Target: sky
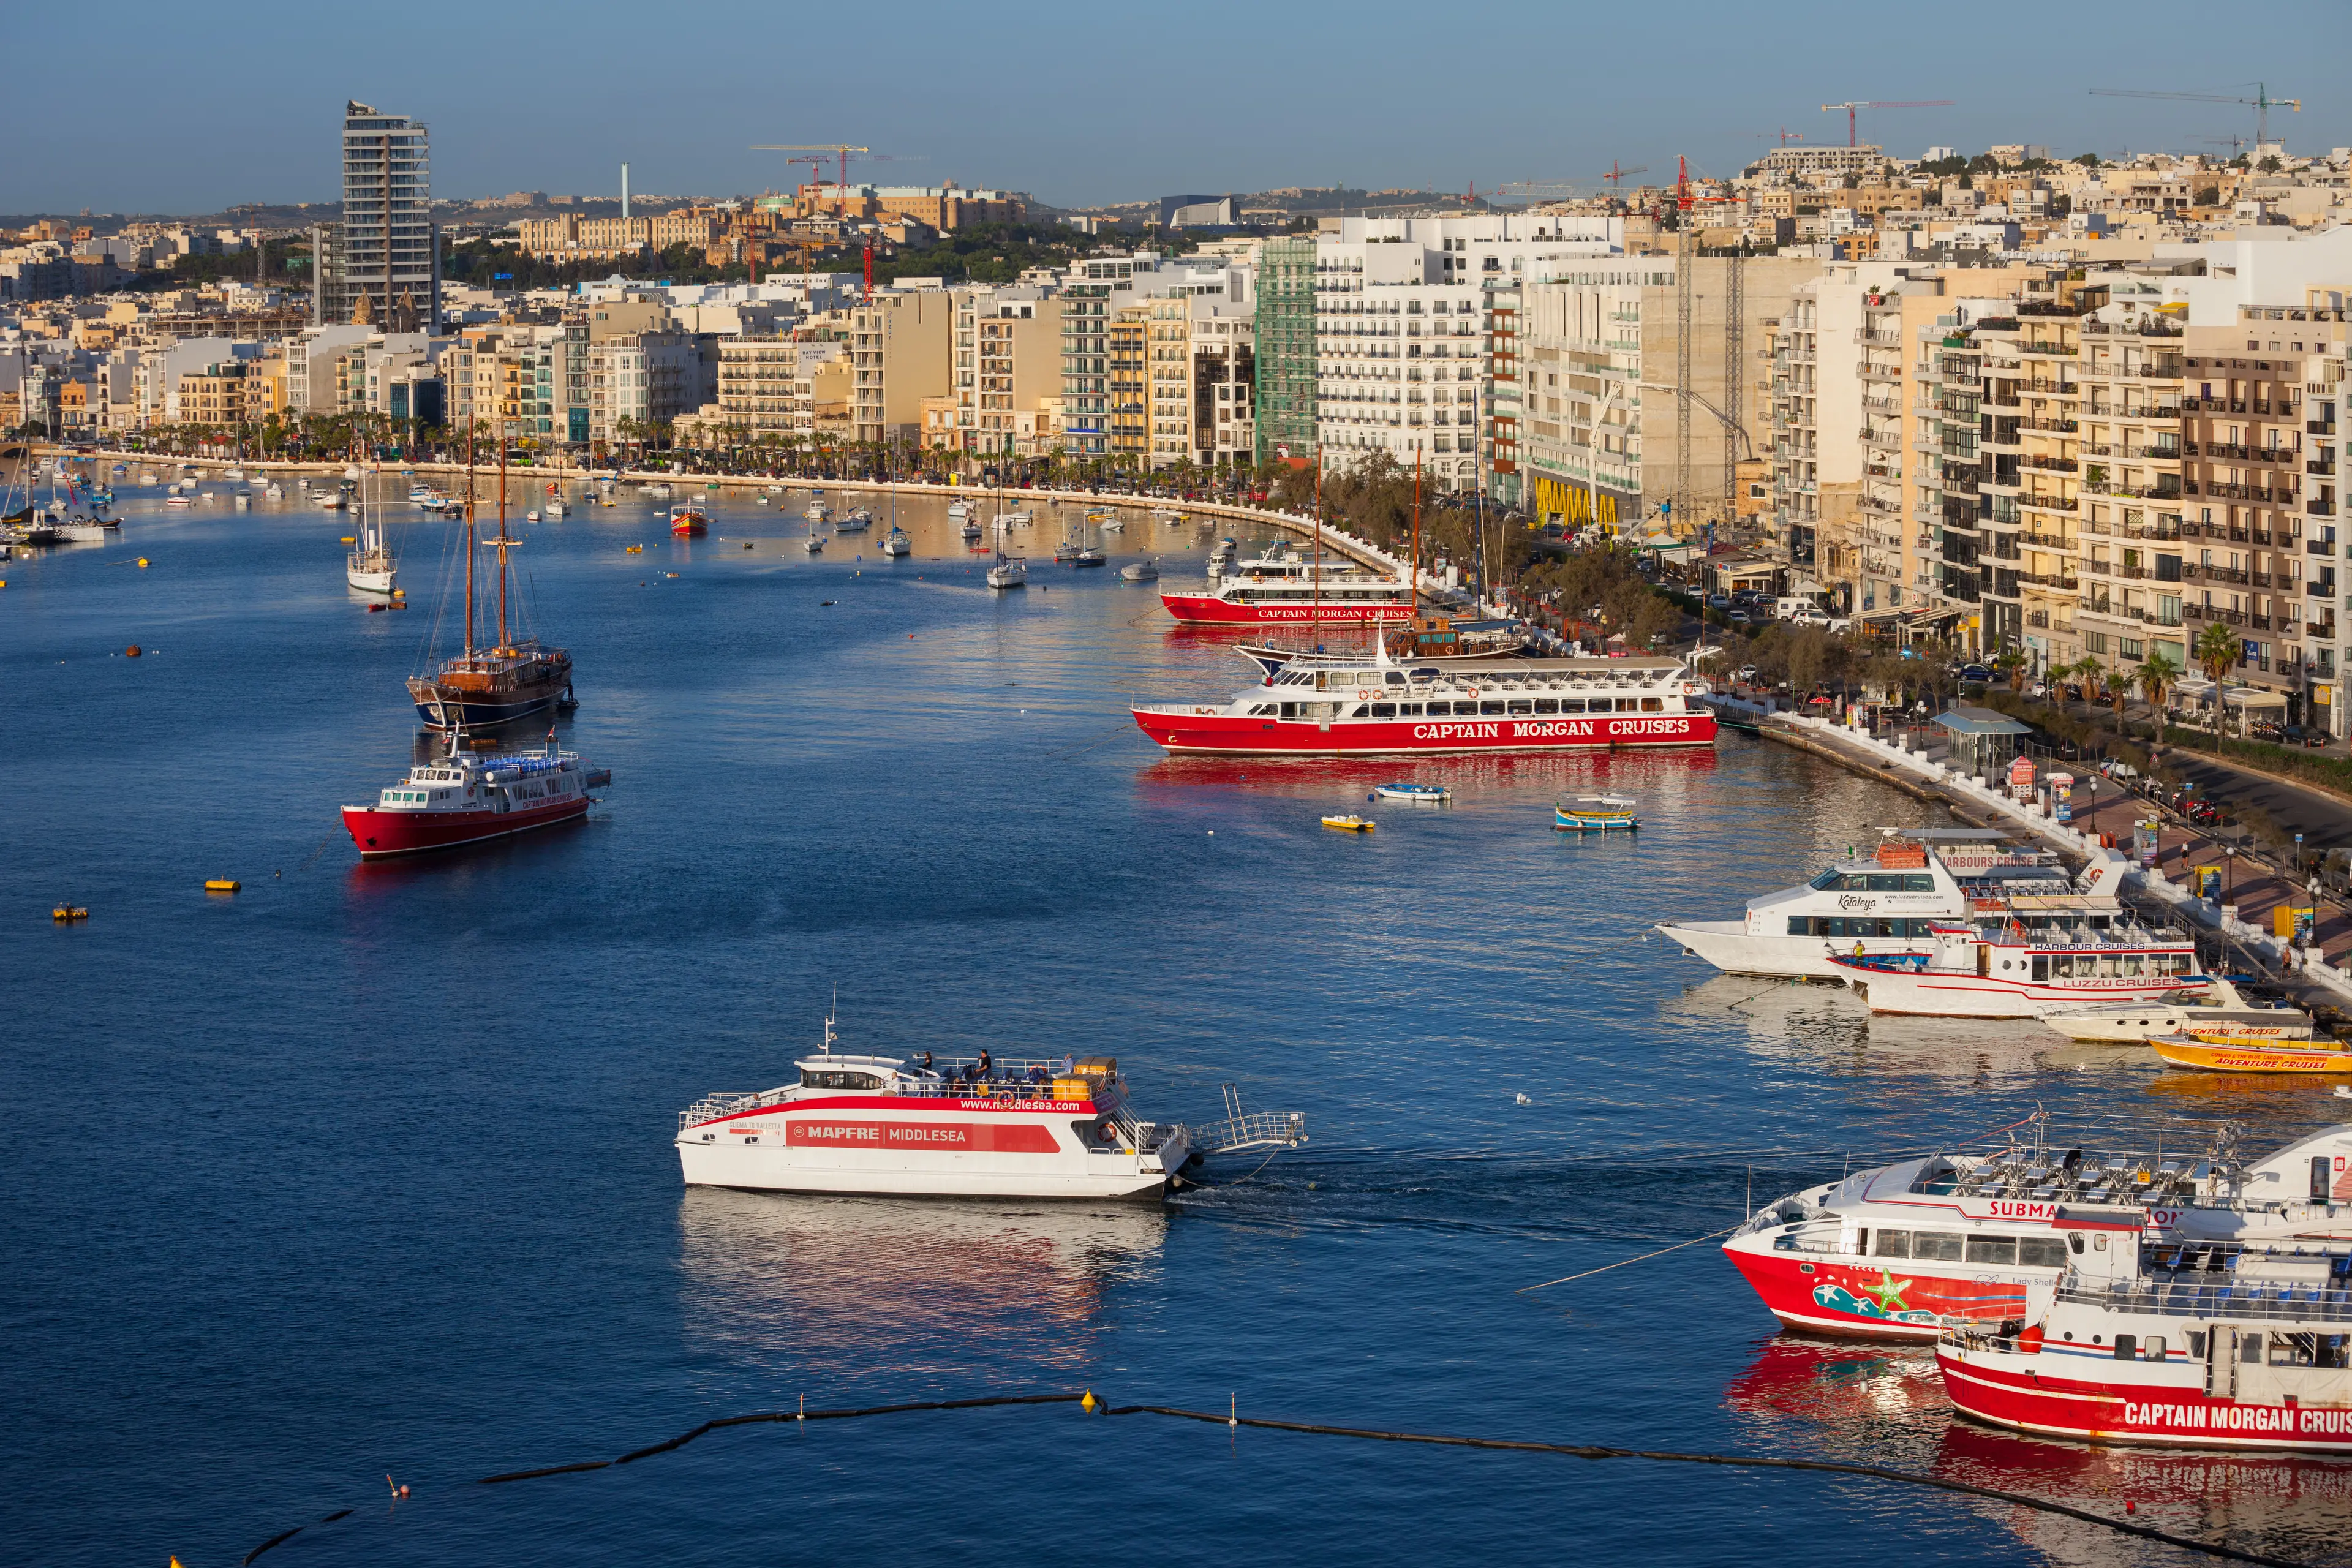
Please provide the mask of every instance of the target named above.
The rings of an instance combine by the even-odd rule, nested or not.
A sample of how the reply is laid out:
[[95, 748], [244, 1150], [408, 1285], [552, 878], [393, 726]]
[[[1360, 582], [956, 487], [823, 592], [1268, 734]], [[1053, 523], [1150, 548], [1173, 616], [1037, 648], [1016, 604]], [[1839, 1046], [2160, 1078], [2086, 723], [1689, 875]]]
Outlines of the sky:
[[1007, 187], [1063, 206], [1298, 184], [1487, 190], [1506, 181], [1591, 179], [1617, 162], [1670, 178], [1677, 154], [1706, 174], [1732, 174], [1791, 131], [1811, 143], [1844, 141], [1845, 116], [1818, 107], [1840, 100], [1954, 100], [1951, 108], [1864, 111], [1861, 137], [1907, 157], [1932, 146], [2038, 142], [2054, 152], [2228, 151], [2224, 138], [2253, 134], [2252, 107], [2092, 97], [2091, 87], [2252, 95], [2256, 79], [2306, 105], [2273, 121], [2298, 152], [2352, 145], [2352, 14], [2343, 0], [2280, 0], [2258, 9], [2163, 0], [2098, 8], [1985, 0], [1971, 7], [1698, 0], [1593, 5], [1585, 0], [1497, 0], [1471, 10], [1392, 0], [1331, 5], [1212, 0], [1140, 8], [1044, 0], [1001, 12], [927, 0], [814, 10], [736, 0], [704, 0], [684, 10], [610, 0], [499, 6], [415, 0], [393, 9], [236, 0], [225, 6], [114, 0], [102, 32], [138, 47], [110, 51], [79, 6], [28, 6], [8, 23], [15, 58], [78, 64], [16, 73], [9, 91], [10, 155], [0, 161], [0, 212], [212, 212], [239, 202], [336, 201], [339, 118], [346, 97], [430, 123], [435, 196], [459, 199], [524, 190], [613, 195], [625, 159], [636, 192], [724, 195], [782, 187], [805, 172], [749, 144], [855, 142], [902, 161], [865, 165], [869, 180]]

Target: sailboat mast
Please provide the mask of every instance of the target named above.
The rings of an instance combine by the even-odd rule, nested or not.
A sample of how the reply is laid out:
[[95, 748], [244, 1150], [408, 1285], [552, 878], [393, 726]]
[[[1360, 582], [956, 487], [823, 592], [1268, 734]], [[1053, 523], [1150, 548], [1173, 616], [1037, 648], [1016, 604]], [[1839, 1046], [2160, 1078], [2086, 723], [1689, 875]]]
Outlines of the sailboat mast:
[[1417, 449], [1415, 462], [1409, 571], [1409, 598], [1413, 614], [1417, 616], [1419, 605], [1419, 547], [1421, 526], [1422, 486], [1422, 456]]
[[1313, 542], [1313, 596], [1311, 615], [1312, 634], [1316, 640], [1316, 646], [1320, 647], [1319, 626], [1322, 547], [1324, 458], [1322, 446], [1318, 439], [1316, 454], [1316, 477], [1315, 518]]
[[503, 649], [510, 646], [508, 604], [507, 450], [508, 444], [502, 423], [500, 430], [499, 520], [499, 648]]
[[465, 514], [465, 580], [464, 654], [469, 660], [473, 655], [475, 644], [475, 557], [477, 553], [474, 470], [475, 463], [475, 422], [469, 417], [467, 428]]

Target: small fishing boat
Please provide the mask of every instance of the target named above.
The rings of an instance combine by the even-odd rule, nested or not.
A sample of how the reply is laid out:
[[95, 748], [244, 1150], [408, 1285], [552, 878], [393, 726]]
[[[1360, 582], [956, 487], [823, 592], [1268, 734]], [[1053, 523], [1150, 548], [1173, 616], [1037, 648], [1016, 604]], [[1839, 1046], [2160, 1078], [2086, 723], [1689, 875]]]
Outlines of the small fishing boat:
[[1034, 521], [1033, 514], [1025, 510], [1016, 510], [1001, 513], [998, 521], [1002, 526], [1009, 528], [1025, 528], [1031, 526]]
[[960, 531], [961, 537], [967, 541], [976, 540], [982, 537], [984, 531], [979, 522], [967, 518]]
[[812, 532], [804, 542], [804, 549], [807, 553], [814, 555], [822, 552], [825, 540], [821, 535]]
[[420, 483], [412, 485], [407, 498], [411, 503], [420, 506], [430, 505], [438, 500], [436, 493], [430, 486]]
[[902, 529], [895, 525], [882, 542], [881, 548], [886, 556], [896, 558], [910, 555], [912, 548], [910, 537]]
[[1101, 567], [1107, 564], [1107, 553], [1100, 546], [1086, 546], [1077, 550], [1069, 563], [1076, 567]]
[[1131, 583], [1144, 583], [1157, 580], [1160, 574], [1154, 562], [1147, 560], [1130, 563], [1123, 567], [1120, 574], [1123, 580]]
[[1376, 786], [1368, 799], [1384, 799], [1416, 804], [1443, 805], [1452, 799], [1452, 791], [1447, 786], [1416, 784], [1385, 784]]
[[832, 514], [830, 510], [822, 500], [812, 500], [803, 514], [805, 520], [813, 523], [822, 523], [830, 521]]
[[1124, 521], [1115, 515], [1107, 515], [1095, 524], [1102, 532], [1124, 532]]
[[669, 515], [671, 531], [674, 534], [688, 537], [698, 537], [708, 532], [708, 518], [699, 500], [689, 500], [672, 508]]
[[976, 510], [973, 502], [961, 498], [950, 501], [948, 508], [948, 515], [950, 520], [971, 520]]
[[2160, 1058], [2172, 1066], [2220, 1072], [2242, 1073], [2352, 1074], [2352, 1051], [2335, 1042], [2286, 1043], [2279, 1042], [2250, 1042], [2223, 1036], [2182, 1035], [2154, 1038], [2150, 1043]]
[[868, 508], [854, 508], [839, 518], [835, 526], [836, 533], [862, 532], [870, 529], [874, 521], [874, 515]]
[[987, 587], [999, 590], [1025, 587], [1027, 580], [1025, 559], [1008, 556], [991, 567], [986, 575]]
[[1326, 829], [1360, 834], [1371, 832], [1377, 826], [1375, 822], [1353, 814], [1341, 815], [1329, 815], [1320, 817], [1321, 824]]
[[535, 523], [541, 521], [541, 514], [536, 510], [527, 511], [525, 515], [525, 521]]
[[560, 499], [551, 499], [546, 504], [544, 510], [546, 515], [552, 519], [560, 519], [566, 515], [569, 510], [567, 504]]
[[1617, 829], [1636, 830], [1639, 825], [1635, 813], [1638, 803], [1634, 797], [1608, 794], [1559, 798], [1555, 805], [1555, 825], [1558, 829], [1580, 832]]

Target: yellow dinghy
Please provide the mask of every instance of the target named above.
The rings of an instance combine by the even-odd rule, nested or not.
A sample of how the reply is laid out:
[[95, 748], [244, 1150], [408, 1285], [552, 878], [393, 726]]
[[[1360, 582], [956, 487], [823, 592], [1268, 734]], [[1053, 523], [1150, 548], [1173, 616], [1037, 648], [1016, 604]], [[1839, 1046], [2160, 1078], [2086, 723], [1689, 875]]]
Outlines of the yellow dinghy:
[[1373, 830], [1377, 825], [1372, 821], [1351, 814], [1343, 816], [1325, 816], [1320, 820], [1325, 828], [1353, 833], [1368, 833]]
[[2352, 1049], [2339, 1048], [2331, 1043], [2231, 1041], [2221, 1037], [2200, 1038], [2185, 1036], [2157, 1037], [2150, 1042], [2160, 1058], [2173, 1066], [2222, 1072], [2326, 1074], [2352, 1074]]

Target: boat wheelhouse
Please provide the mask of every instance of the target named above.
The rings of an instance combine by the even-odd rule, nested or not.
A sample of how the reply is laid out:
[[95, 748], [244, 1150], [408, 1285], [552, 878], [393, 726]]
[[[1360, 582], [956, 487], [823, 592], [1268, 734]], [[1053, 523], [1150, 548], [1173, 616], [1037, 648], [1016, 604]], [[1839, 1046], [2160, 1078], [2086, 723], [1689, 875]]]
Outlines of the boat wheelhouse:
[[1415, 618], [1414, 595], [1403, 578], [1372, 574], [1350, 563], [1334, 566], [1279, 543], [1262, 556], [1224, 565], [1223, 554], [1212, 558], [1208, 589], [1201, 592], [1163, 591], [1161, 603], [1178, 622], [1193, 625], [1353, 625], [1402, 623]]
[[2063, 1206], [2090, 1205], [2128, 1210], [2152, 1241], [2286, 1244], [2352, 1237], [2352, 1204], [2312, 1194], [2313, 1172], [2326, 1167], [2332, 1185], [2352, 1154], [2352, 1124], [2326, 1128], [2249, 1165], [2241, 1158], [2236, 1123], [2120, 1121], [2095, 1128], [2061, 1128], [2039, 1115], [1983, 1142], [1888, 1164], [1792, 1194], [1762, 1206], [1722, 1247], [1767, 1307], [1790, 1328], [1844, 1337], [1928, 1341], [1954, 1323], [2001, 1321], [2023, 1312], [2028, 1287], [2053, 1280], [2067, 1265], [2065, 1247], [2052, 1223]]
[[1333, 754], [1484, 752], [1700, 746], [1713, 743], [1716, 722], [1688, 701], [1691, 689], [1677, 660], [1664, 658], [1434, 660], [1399, 664], [1378, 647], [1370, 654], [1303, 655], [1223, 704], [1138, 704], [1131, 710], [1140, 729], [1170, 752]]

